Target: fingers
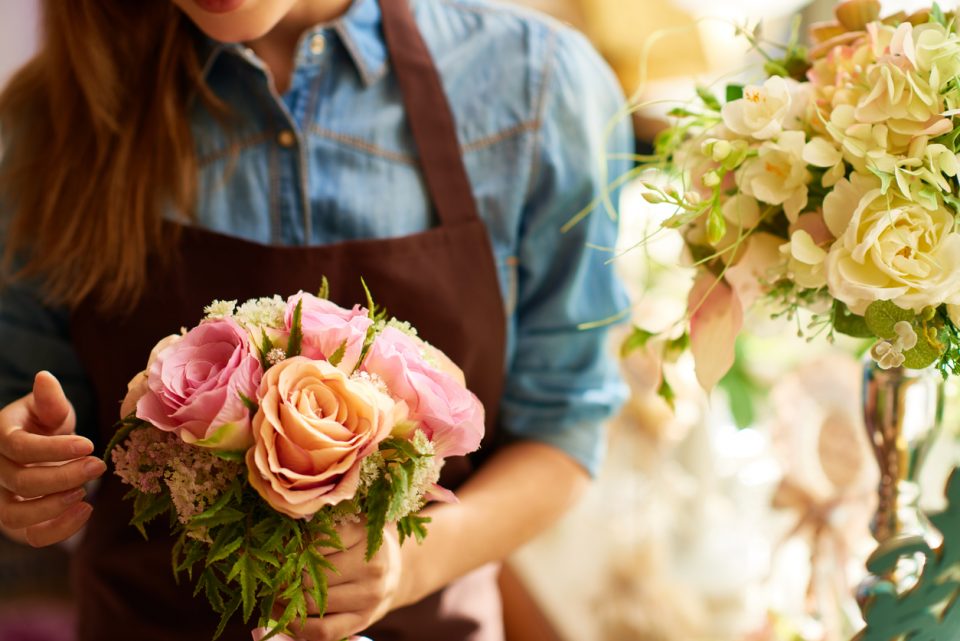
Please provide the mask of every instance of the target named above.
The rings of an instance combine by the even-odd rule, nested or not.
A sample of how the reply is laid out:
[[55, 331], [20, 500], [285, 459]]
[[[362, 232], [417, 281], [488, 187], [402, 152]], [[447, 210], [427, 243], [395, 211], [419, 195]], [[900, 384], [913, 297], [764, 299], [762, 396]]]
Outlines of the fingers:
[[22, 429], [13, 429], [7, 433], [6, 437], [0, 437], [0, 455], [17, 464], [24, 464], [68, 461], [89, 455], [93, 452], [94, 447], [91, 441], [83, 437], [68, 435], [58, 435], [50, 436], [34, 434]]
[[376, 563], [368, 563], [365, 559], [365, 546], [356, 545], [348, 550], [325, 556], [337, 571], [327, 573], [329, 587], [354, 582], [361, 578], [378, 578], [383, 567]]
[[[369, 611], [379, 605], [380, 599], [374, 591], [367, 586], [355, 583], [349, 583], [332, 587], [328, 591], [328, 598], [326, 611], [327, 615]], [[307, 593], [308, 613], [316, 615], [320, 611]]]
[[82, 487], [72, 490], [50, 495], [35, 500], [22, 500], [5, 490], [0, 490], [0, 522], [7, 528], [16, 530], [26, 528], [46, 522], [59, 516], [82, 500], [86, 493]]
[[3, 457], [0, 457], [0, 486], [18, 496], [29, 499], [71, 490], [79, 487], [103, 474], [106, 469], [104, 462], [94, 457], [87, 457], [60, 465], [22, 467]]
[[47, 434], [62, 433], [73, 433], [75, 425], [75, 418], [72, 406], [66, 397], [58, 380], [50, 372], [42, 371], [35, 376], [32, 399], [31, 412], [42, 432]]
[[32, 547], [43, 547], [55, 544], [65, 540], [77, 533], [86, 523], [93, 511], [93, 507], [87, 503], [79, 503], [69, 508], [57, 517], [49, 521], [29, 527], [25, 531], [26, 540]]
[[366, 628], [366, 622], [369, 617], [359, 613], [343, 613], [341, 614], [332, 614], [319, 618], [310, 618], [305, 622], [297, 621], [290, 626], [294, 636], [310, 641], [340, 641]]

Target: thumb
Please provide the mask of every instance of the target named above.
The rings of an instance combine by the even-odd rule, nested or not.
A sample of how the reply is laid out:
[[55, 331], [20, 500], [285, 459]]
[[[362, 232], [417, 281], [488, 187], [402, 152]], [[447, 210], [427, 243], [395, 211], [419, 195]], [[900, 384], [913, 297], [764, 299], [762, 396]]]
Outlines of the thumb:
[[58, 380], [50, 372], [42, 371], [35, 376], [33, 391], [33, 403], [32, 412], [39, 427], [44, 431], [52, 433], [74, 432], [74, 426], [73, 409], [64, 392]]

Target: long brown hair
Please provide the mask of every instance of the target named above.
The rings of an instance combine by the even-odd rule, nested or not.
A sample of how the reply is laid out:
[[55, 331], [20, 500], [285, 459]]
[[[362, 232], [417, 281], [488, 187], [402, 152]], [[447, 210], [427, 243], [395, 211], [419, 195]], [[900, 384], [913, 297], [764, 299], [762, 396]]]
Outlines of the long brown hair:
[[4, 146], [0, 163], [0, 202], [5, 210], [2, 265], [5, 283], [22, 279], [38, 282], [46, 303], [73, 306], [90, 297], [104, 310], [133, 302], [144, 290], [148, 254], [164, 242], [163, 211], [170, 207], [190, 216], [196, 188], [197, 162], [187, 115], [188, 103], [199, 91], [203, 100], [212, 100], [204, 89], [192, 25], [170, 0], [43, 0], [42, 50], [15, 75], [0, 97], [0, 142]]

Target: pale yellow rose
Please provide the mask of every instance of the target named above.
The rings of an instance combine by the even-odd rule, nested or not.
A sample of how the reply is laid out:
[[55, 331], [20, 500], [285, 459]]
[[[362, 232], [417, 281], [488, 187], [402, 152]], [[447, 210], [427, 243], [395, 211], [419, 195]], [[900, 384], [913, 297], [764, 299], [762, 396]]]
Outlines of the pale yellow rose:
[[260, 408], [253, 420], [254, 445], [247, 452], [246, 459], [250, 483], [274, 509], [293, 518], [309, 518], [322, 508], [353, 498], [358, 487], [361, 462], [390, 434], [394, 425], [406, 418], [406, 404], [394, 401], [371, 381], [351, 378], [328, 362], [293, 357], [273, 366], [264, 374], [259, 393]]
[[792, 80], [776, 76], [766, 80], [762, 86], [749, 85], [744, 88], [743, 98], [726, 103], [722, 109], [723, 122], [731, 131], [744, 136], [751, 136], [759, 140], [766, 140], [778, 136], [784, 128], [786, 119], [791, 115], [791, 92], [798, 83]]
[[916, 311], [945, 303], [960, 303], [960, 234], [955, 233], [955, 215], [942, 205], [931, 211], [890, 191], [884, 195], [873, 177], [854, 175], [851, 180], [842, 179], [824, 201], [824, 218], [829, 229], [837, 238], [826, 258], [827, 281], [831, 295], [843, 302], [855, 313], [863, 314], [870, 303], [877, 300], [890, 300], [902, 308]]
[[746, 160], [737, 174], [737, 183], [745, 194], [772, 205], [782, 205], [787, 218], [793, 223], [808, 201], [808, 186], [812, 177], [803, 158], [805, 143], [805, 136], [803, 132], [787, 131], [781, 134], [777, 141], [768, 141], [762, 144], [756, 157]]
[[781, 253], [785, 255], [787, 259], [788, 277], [800, 287], [810, 289], [818, 289], [827, 286], [825, 267], [827, 252], [816, 244], [813, 238], [807, 231], [800, 229], [793, 232], [788, 243], [783, 244], [780, 248]]

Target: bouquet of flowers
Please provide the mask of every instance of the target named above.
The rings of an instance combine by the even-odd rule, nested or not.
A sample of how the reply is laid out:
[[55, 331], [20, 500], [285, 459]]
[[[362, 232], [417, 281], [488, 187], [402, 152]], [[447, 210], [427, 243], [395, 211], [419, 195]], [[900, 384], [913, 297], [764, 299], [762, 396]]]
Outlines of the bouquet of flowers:
[[422, 541], [429, 519], [417, 514], [428, 500], [454, 500], [453, 494], [437, 485], [444, 458], [477, 450], [484, 432], [484, 410], [478, 399], [466, 388], [462, 372], [444, 354], [419, 338], [411, 325], [389, 318], [368, 299], [368, 308], [344, 309], [326, 299], [326, 281], [319, 297], [300, 292], [285, 300], [278, 296], [247, 301], [213, 301], [198, 326], [161, 340], [151, 352], [146, 369], [130, 382], [119, 429], [108, 448], [117, 474], [130, 488], [134, 509], [133, 523], [146, 537], [145, 523], [167, 514], [176, 539], [173, 554], [174, 575], [186, 572], [221, 617], [218, 637], [230, 617], [239, 610], [246, 622], [259, 604], [259, 627], [269, 628], [268, 637], [287, 631], [290, 623], [307, 615], [306, 592], [323, 612], [326, 600], [326, 572], [335, 570], [319, 549], [342, 549], [336, 526], [346, 521], [365, 521], [368, 559], [379, 550], [387, 523], [396, 523], [401, 543], [410, 536]]
[[[774, 315], [795, 320], [802, 336], [843, 334], [872, 340], [871, 354], [881, 368], [938, 366], [944, 374], [960, 372], [960, 236], [958, 232], [960, 145], [960, 36], [955, 15], [938, 8], [881, 18], [879, 0], [849, 0], [836, 6], [836, 21], [812, 26], [812, 48], [800, 46], [796, 28], [790, 43], [774, 51], [755, 31], [740, 29], [766, 61], [758, 84], [726, 86], [722, 98], [707, 88], [699, 88], [696, 102], [671, 110], [672, 125], [656, 139], [656, 166], [672, 171], [682, 184], [681, 189], [643, 182], [647, 202], [669, 203], [677, 209], [663, 226], [680, 230], [697, 274], [689, 299], [684, 333], [658, 337], [637, 328], [624, 348], [657, 346], [667, 356], [689, 346], [694, 354], [698, 379], [703, 387], [712, 388], [733, 364], [735, 338], [741, 330], [745, 309], [759, 301]], [[813, 314], [801, 322], [800, 308]]]

